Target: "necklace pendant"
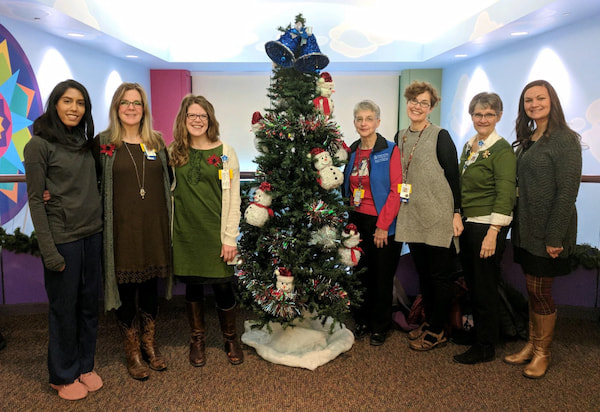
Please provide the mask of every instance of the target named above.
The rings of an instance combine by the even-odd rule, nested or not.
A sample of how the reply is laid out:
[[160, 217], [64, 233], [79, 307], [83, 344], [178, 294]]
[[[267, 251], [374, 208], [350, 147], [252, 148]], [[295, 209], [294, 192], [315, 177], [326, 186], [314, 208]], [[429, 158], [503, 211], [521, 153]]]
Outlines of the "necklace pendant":
[[146, 192], [144, 188], [141, 188], [140, 191], [140, 195], [143, 200], [145, 197]]

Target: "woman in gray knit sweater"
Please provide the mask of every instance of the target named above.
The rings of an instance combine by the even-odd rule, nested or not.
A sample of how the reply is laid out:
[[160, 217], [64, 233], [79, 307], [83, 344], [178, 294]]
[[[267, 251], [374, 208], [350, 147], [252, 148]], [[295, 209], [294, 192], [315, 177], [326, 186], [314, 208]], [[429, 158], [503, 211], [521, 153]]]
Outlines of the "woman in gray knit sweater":
[[[67, 80], [56, 85], [47, 100], [46, 110], [33, 124], [34, 135], [24, 147], [24, 158], [29, 206], [44, 265], [44, 282], [48, 298], [48, 368], [50, 384], [62, 399], [79, 400], [104, 386], [102, 380], [94, 370], [98, 319], [98, 297], [101, 286], [102, 211], [100, 194], [97, 189], [97, 176], [91, 149], [91, 143], [94, 132], [91, 101], [85, 86], [74, 80]], [[52, 194], [52, 198], [45, 201], [43, 197], [46, 190]]]
[[545, 375], [550, 359], [550, 350], [556, 319], [556, 310], [552, 296], [553, 277], [570, 273], [569, 256], [576, 245], [577, 216], [575, 204], [581, 177], [582, 156], [579, 135], [568, 127], [557, 95], [554, 89], [546, 80], [537, 80], [526, 85], [520, 98], [516, 129], [517, 140], [513, 145], [517, 147], [517, 179], [518, 193], [512, 240], [515, 247], [515, 261], [520, 263], [525, 274], [529, 301], [529, 341], [520, 352], [505, 357], [505, 362], [518, 365], [526, 364], [523, 375], [530, 378], [540, 378]]

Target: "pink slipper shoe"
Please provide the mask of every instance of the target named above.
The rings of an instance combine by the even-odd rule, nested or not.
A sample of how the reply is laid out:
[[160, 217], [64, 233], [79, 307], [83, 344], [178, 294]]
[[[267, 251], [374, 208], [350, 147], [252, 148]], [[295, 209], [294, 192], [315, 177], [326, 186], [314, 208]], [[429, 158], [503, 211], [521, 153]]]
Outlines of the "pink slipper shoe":
[[63, 385], [50, 384], [50, 386], [58, 392], [58, 396], [64, 399], [69, 400], [79, 400], [85, 398], [88, 394], [88, 390], [78, 379], [72, 383]]
[[80, 375], [79, 380], [87, 389], [90, 393], [98, 390], [103, 387], [103, 382], [99, 375], [94, 371], [93, 371]]

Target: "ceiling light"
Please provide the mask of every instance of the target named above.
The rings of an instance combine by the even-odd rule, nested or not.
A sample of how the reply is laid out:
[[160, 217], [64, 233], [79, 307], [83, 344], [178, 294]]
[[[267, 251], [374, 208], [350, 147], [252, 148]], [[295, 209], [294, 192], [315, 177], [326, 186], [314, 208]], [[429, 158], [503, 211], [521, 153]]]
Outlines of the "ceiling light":
[[67, 35], [71, 37], [81, 38], [86, 36], [85, 35], [80, 33], [68, 33]]
[[140, 57], [136, 55], [127, 55], [124, 57], [129, 58], [130, 58], [134, 59]]
[[509, 35], [514, 36], [521, 36], [528, 35], [529, 33], [525, 31], [522, 31], [518, 32], [513, 32]]
[[454, 57], [457, 58], [464, 58], [469, 56], [466, 54], [455, 54]]

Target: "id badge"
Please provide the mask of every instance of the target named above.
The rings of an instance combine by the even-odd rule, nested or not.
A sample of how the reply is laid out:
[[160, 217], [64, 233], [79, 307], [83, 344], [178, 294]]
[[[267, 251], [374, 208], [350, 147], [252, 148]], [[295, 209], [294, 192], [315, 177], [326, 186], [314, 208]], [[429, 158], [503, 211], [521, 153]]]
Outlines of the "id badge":
[[219, 171], [219, 179], [221, 180], [222, 184], [222, 189], [230, 189], [231, 187], [231, 180], [233, 176], [233, 170], [228, 168], [224, 174], [222, 169], [220, 170]]
[[147, 150], [144, 144], [142, 143], [141, 142], [140, 146], [145, 155], [148, 160], [155, 160], [156, 158], [156, 152], [153, 150]]
[[408, 203], [409, 201], [410, 195], [412, 191], [412, 185], [410, 184], [404, 183], [400, 185], [399, 190], [401, 202]]
[[361, 199], [365, 197], [364, 196], [365, 190], [361, 188], [357, 188], [354, 190], [353, 197], [353, 203], [355, 206], [359, 206], [361, 203]]

